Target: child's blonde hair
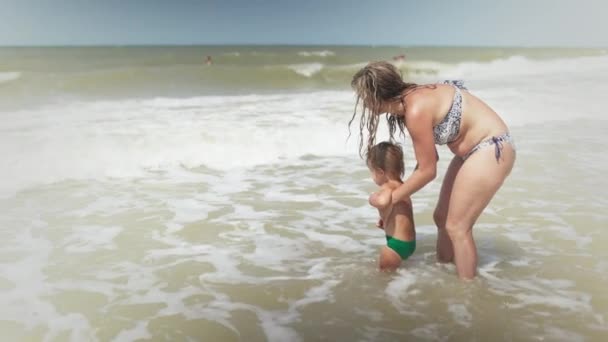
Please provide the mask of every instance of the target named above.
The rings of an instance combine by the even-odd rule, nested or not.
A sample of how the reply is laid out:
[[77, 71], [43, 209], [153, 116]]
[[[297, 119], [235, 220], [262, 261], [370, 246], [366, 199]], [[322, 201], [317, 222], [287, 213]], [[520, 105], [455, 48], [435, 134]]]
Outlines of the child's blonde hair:
[[377, 168], [383, 170], [386, 174], [399, 179], [403, 176], [405, 171], [402, 148], [397, 144], [389, 142], [381, 142], [370, 148], [366, 157], [368, 167]]

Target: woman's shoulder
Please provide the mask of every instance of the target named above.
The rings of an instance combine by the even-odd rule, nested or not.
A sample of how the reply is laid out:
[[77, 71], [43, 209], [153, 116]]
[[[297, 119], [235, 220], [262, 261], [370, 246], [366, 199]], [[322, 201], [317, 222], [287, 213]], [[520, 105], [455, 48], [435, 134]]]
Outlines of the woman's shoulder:
[[423, 112], [433, 107], [436, 101], [437, 91], [437, 85], [431, 84], [426, 85], [421, 85], [411, 91], [404, 96], [404, 107], [406, 115], [415, 115], [418, 113]]
[[410, 90], [404, 97], [404, 107], [406, 113], [417, 113], [436, 110], [438, 106], [442, 107], [439, 99], [449, 98], [450, 102], [453, 98], [453, 88], [456, 87], [463, 90], [467, 90], [462, 80], [446, 80], [439, 83], [431, 83], [418, 85], [415, 89]]

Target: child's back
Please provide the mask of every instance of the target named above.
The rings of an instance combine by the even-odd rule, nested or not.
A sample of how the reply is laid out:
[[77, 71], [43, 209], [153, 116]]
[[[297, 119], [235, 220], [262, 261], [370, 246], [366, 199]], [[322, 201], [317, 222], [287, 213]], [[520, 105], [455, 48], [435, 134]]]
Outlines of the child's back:
[[[412, 204], [410, 198], [406, 201], [401, 201], [385, 209], [379, 209], [380, 214], [384, 224], [385, 234], [404, 241], [411, 241], [415, 240], [415, 234]], [[388, 186], [392, 193], [401, 183], [399, 182], [389, 182]]]

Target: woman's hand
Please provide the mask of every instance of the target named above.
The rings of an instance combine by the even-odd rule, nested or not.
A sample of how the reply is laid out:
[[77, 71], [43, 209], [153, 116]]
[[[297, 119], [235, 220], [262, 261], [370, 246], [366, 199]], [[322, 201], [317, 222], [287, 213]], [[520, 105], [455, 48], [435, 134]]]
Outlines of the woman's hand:
[[379, 219], [376, 225], [377, 227], [378, 228], [384, 230], [384, 225], [383, 227], [384, 222], [383, 222], [382, 218], [379, 218]]

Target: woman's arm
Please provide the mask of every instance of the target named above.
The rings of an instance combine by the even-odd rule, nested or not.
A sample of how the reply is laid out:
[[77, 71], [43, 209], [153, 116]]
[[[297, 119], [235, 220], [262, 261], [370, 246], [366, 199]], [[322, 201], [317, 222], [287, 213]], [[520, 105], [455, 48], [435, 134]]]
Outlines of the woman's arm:
[[406, 179], [402, 185], [392, 192], [392, 202], [393, 204], [408, 198], [414, 193], [422, 188], [436, 177], [437, 161], [437, 153], [434, 142], [432, 116], [428, 113], [420, 111], [410, 110], [406, 119], [408, 131], [412, 140], [416, 159], [418, 163], [417, 167], [410, 176]]

